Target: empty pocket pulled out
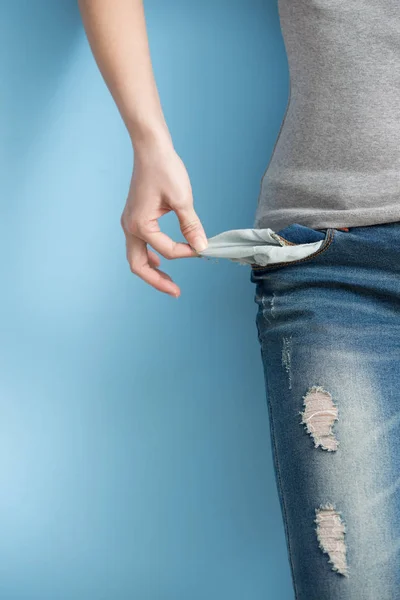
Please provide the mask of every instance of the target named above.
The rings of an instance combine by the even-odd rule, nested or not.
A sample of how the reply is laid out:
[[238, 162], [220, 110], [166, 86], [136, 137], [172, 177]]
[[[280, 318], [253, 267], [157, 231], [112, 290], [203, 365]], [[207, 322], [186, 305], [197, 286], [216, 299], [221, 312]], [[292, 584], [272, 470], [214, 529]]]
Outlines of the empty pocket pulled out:
[[296, 261], [307, 257], [318, 251], [324, 243], [324, 239], [309, 243], [288, 243], [270, 228], [257, 229], [250, 228], [244, 229], [227, 230], [208, 239], [208, 248], [198, 253], [201, 257], [212, 258], [225, 258], [241, 264], [265, 266], [276, 263]]

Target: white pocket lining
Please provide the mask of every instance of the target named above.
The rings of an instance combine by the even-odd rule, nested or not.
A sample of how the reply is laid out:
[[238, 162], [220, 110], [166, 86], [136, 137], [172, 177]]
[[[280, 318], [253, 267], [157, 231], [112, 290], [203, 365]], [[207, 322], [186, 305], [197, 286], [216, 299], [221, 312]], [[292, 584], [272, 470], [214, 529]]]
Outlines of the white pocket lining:
[[305, 258], [316, 252], [323, 245], [324, 240], [320, 240], [315, 242], [291, 245], [282, 245], [279, 242], [275, 232], [271, 228], [255, 229], [250, 228], [244, 229], [227, 230], [208, 239], [208, 247], [204, 250], [198, 253], [201, 256], [206, 257], [225, 258], [241, 264], [256, 264], [263, 266], [283, 262], [290, 262]]

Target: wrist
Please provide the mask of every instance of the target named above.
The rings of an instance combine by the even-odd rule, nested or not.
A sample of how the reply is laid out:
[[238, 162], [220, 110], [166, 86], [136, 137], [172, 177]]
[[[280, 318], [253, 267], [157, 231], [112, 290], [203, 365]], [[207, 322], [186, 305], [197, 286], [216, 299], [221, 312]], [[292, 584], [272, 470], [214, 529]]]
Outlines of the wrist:
[[137, 153], [145, 152], [152, 148], [168, 148], [173, 145], [171, 135], [165, 122], [160, 122], [154, 123], [146, 122], [136, 123], [128, 124], [128, 131], [134, 152]]

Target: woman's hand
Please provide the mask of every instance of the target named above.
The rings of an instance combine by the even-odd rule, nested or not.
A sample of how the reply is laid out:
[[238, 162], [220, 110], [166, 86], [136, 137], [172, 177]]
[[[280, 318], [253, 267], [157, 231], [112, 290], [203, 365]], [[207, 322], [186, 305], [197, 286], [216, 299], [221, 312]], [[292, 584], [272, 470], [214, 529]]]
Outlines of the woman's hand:
[[[126, 246], [127, 258], [132, 272], [160, 291], [178, 297], [181, 291], [168, 274], [159, 269], [160, 261], [158, 255], [147, 247], [148, 244], [167, 259], [172, 259], [198, 256], [195, 250], [200, 251], [207, 247], [207, 238], [199, 218], [194, 209], [192, 191], [188, 174], [182, 161], [174, 149], [172, 143], [146, 143], [146, 145], [134, 147], [134, 168], [127, 200], [121, 219], [121, 224], [126, 237]], [[159, 229], [158, 218], [173, 210], [177, 215], [182, 233], [188, 243], [175, 242]]]
[[[127, 256], [132, 272], [160, 291], [179, 297], [180, 289], [168, 275], [159, 269], [160, 259], [153, 251], [147, 248], [147, 243], [167, 259], [198, 256], [193, 249], [200, 251], [207, 247], [207, 240], [201, 223], [194, 209], [190, 181], [185, 167], [174, 149], [162, 109], [152, 67], [144, 13], [143, 0], [78, 0], [88, 40], [99, 68], [120, 112], [129, 133], [133, 146], [135, 163], [129, 192], [121, 222], [126, 238]], [[177, 243], [159, 230], [158, 219], [170, 211], [174, 211], [179, 219], [181, 230], [188, 243]]]

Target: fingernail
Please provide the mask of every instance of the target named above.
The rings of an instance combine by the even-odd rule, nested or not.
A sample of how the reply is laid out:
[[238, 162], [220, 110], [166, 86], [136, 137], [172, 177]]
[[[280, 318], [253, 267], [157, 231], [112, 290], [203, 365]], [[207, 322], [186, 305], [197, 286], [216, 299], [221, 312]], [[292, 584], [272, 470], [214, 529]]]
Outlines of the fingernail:
[[199, 236], [194, 239], [193, 248], [198, 252], [200, 252], [207, 248], [208, 244], [207, 240], [201, 236]]

